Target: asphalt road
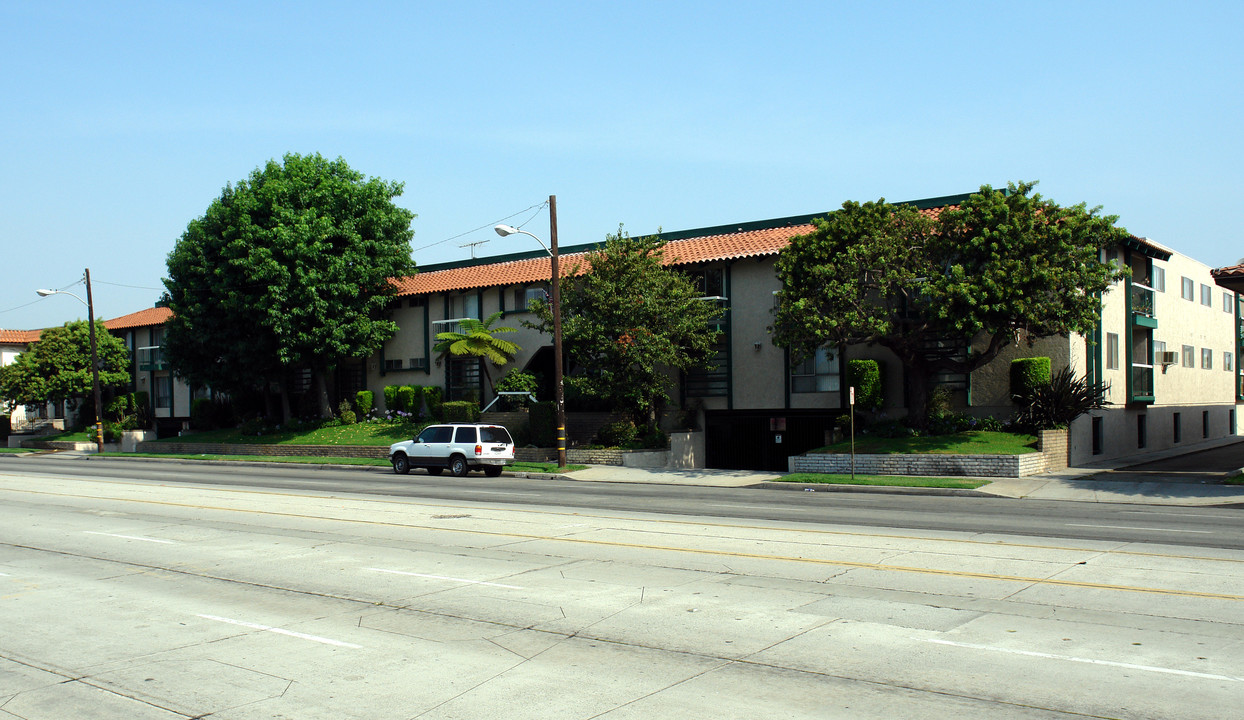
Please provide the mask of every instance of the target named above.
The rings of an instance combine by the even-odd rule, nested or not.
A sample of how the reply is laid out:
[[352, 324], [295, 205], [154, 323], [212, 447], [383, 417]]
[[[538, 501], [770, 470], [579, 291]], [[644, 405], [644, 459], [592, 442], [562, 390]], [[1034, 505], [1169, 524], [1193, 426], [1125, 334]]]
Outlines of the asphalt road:
[[[919, 718], [1081, 720], [1085, 718], [1217, 720], [1238, 715], [1244, 684], [1244, 551], [1210, 548], [1241, 511], [970, 498], [895, 497], [785, 491], [395, 476], [378, 472], [39, 458], [0, 464], [0, 718], [59, 720], [475, 719], [548, 720]], [[1062, 528], [1059, 539], [978, 528], [1026, 523]], [[962, 526], [965, 530], [906, 528], [899, 523]], [[1114, 540], [1075, 539], [1101, 532]]]
[[654, 512], [714, 518], [731, 518], [795, 522], [821, 526], [841, 525], [1154, 543], [1176, 542], [1201, 547], [1244, 549], [1244, 507], [1223, 506], [1190, 508], [973, 497], [960, 497], [734, 488], [690, 487], [541, 480], [506, 477], [491, 479], [476, 475], [460, 479], [413, 474], [399, 477], [384, 469], [349, 469], [301, 466], [257, 467], [239, 463], [202, 464], [190, 461], [140, 461], [104, 458], [61, 458], [53, 455], [30, 458], [0, 457], [0, 472], [134, 479], [151, 482], [271, 488], [275, 490], [306, 491], [454, 501], [488, 501], [520, 506], [571, 508], [586, 511]]

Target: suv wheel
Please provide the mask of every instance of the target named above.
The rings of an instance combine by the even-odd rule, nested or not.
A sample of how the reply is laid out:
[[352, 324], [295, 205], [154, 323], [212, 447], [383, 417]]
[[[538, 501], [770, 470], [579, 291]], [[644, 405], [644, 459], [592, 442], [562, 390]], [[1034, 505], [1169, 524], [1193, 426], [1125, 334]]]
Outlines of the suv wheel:
[[410, 470], [410, 465], [407, 456], [403, 454], [399, 454], [393, 458], [392, 462], [394, 473], [403, 475], [408, 474]]
[[463, 477], [467, 475], [469, 471], [469, 468], [465, 459], [465, 458], [460, 455], [454, 455], [450, 460], [449, 467], [450, 473], [456, 477]]

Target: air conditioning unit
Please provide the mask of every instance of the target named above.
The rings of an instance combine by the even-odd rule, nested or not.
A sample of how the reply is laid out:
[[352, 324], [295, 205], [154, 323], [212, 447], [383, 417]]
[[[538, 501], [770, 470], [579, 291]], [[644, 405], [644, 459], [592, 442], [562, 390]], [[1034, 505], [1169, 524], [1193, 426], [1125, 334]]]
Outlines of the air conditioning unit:
[[1164, 351], [1157, 353], [1157, 362], [1164, 366], [1170, 366], [1178, 363], [1178, 353], [1171, 351]]

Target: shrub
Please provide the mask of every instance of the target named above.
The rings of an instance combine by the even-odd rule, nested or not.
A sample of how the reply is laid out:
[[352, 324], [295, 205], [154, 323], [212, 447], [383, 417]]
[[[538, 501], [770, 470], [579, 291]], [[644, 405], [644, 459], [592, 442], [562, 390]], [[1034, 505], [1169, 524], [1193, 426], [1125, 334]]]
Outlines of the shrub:
[[353, 410], [349, 401], [343, 399], [339, 405], [339, 413], [338, 417], [342, 425], [349, 425], [354, 424], [358, 421], [356, 415]]
[[530, 408], [529, 415], [530, 435], [531, 443], [539, 447], [556, 447], [557, 443], [556, 410], [556, 403], [551, 401], [533, 403]]
[[[539, 382], [534, 374], [522, 372], [516, 369], [511, 369], [496, 382], [495, 388], [497, 392], [525, 392], [534, 395], [538, 388]], [[530, 398], [523, 396], [507, 396], [499, 403], [507, 410], [515, 410], [526, 407], [531, 402]]]
[[945, 385], [940, 385], [932, 388], [929, 393], [926, 409], [927, 409], [927, 418], [931, 423], [944, 417], [951, 414], [951, 391]]
[[1049, 357], [1032, 357], [1013, 360], [1010, 366], [1010, 390], [1013, 401], [1022, 405], [1026, 404], [1038, 387], [1049, 386], [1051, 379], [1051, 362]]
[[668, 449], [669, 445], [669, 436], [658, 427], [651, 427], [641, 432], [638, 441], [640, 447], [647, 449], [654, 449], [661, 450]]
[[480, 408], [478, 403], [473, 401], [452, 401], [443, 403], [442, 408], [445, 422], [478, 422], [480, 415]]
[[414, 385], [409, 387], [411, 391], [411, 395], [408, 407], [404, 409], [413, 416], [421, 416], [425, 404], [426, 390], [425, 386]]
[[943, 435], [976, 430], [985, 431], [999, 431], [1003, 430], [1003, 424], [994, 417], [977, 417], [961, 413], [946, 413], [938, 418], [930, 420], [929, 433], [933, 435]]
[[397, 394], [400, 386], [392, 385], [383, 387], [383, 394], [385, 402], [386, 410], [390, 411], [394, 411], [402, 409], [397, 398]]
[[868, 427], [866, 433], [875, 437], [888, 438], [895, 438], [914, 437], [920, 435], [919, 431], [915, 430], [899, 420], [886, 420], [872, 424]]
[[396, 409], [413, 414], [417, 411], [415, 394], [417, 390], [412, 386], [398, 386], [395, 394], [397, 406]]
[[860, 410], [872, 412], [881, 408], [883, 404], [883, 383], [882, 366], [878, 361], [870, 359], [854, 359], [847, 362], [847, 381], [849, 386], [856, 388], [855, 404]]
[[606, 447], [623, 447], [634, 446], [639, 436], [639, 430], [631, 420], [620, 420], [605, 424], [596, 433], [596, 443]]
[[429, 386], [424, 388], [423, 394], [428, 410], [430, 416], [437, 419], [442, 418], [443, 392], [439, 386]]
[[191, 402], [190, 421], [190, 427], [195, 430], [209, 430], [214, 428], [212, 408], [212, 401], [207, 398], [196, 398]]
[[1105, 393], [1109, 390], [1109, 384], [1091, 383], [1085, 378], [1077, 378], [1070, 367], [1065, 367], [1052, 377], [1048, 385], [1034, 387], [1031, 395], [1017, 414], [1016, 421], [1020, 426], [1034, 431], [1064, 427], [1080, 416], [1090, 411], [1104, 406]]
[[[103, 433], [103, 439], [105, 443], [114, 443], [119, 442], [123, 431], [120, 423], [113, 421], [102, 421]], [[91, 432], [92, 440], [95, 441], [93, 426]]]
[[369, 390], [362, 390], [355, 393], [355, 407], [360, 416], [367, 416], [374, 408], [374, 393]]

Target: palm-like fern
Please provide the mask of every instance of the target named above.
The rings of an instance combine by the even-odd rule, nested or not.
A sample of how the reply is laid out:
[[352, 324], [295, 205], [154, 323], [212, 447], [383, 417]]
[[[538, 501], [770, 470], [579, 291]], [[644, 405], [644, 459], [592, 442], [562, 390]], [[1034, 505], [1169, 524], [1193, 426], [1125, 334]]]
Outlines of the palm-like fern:
[[[474, 318], [465, 318], [459, 321], [460, 332], [441, 332], [436, 335], [437, 344], [433, 347], [443, 358], [447, 355], [484, 357], [495, 366], [500, 367], [512, 361], [521, 348], [516, 343], [496, 337], [497, 333], [510, 333], [518, 331], [510, 327], [493, 327], [494, 323], [504, 314], [498, 310], [482, 321]], [[483, 368], [491, 388], [493, 382], [485, 364]]]

